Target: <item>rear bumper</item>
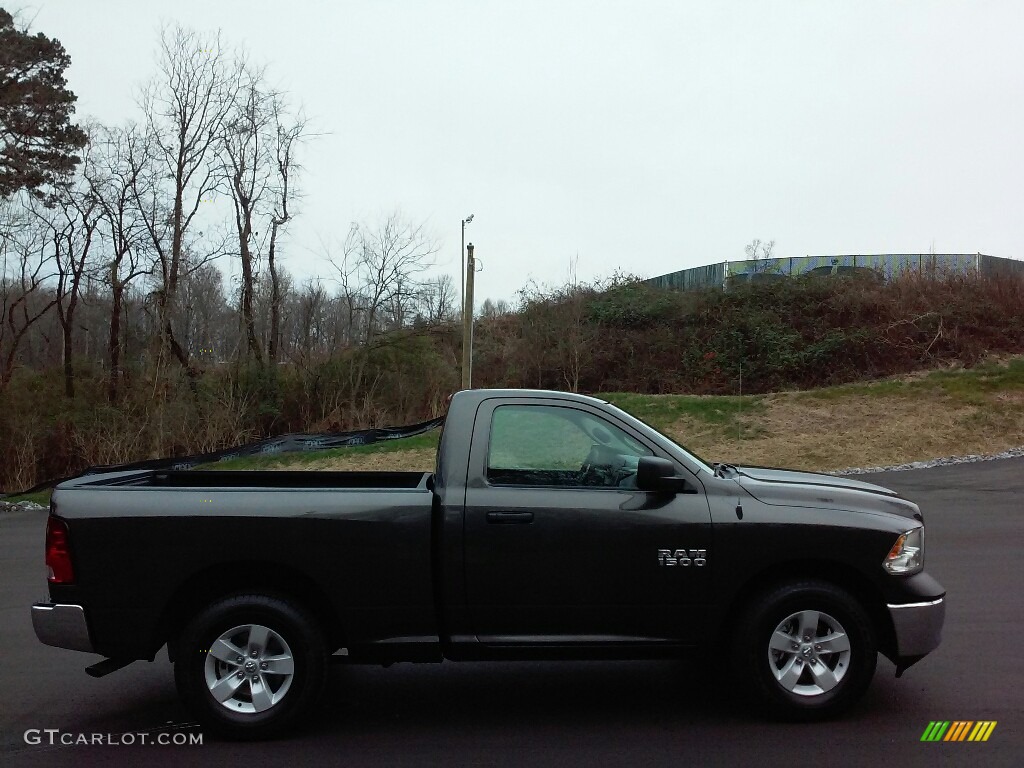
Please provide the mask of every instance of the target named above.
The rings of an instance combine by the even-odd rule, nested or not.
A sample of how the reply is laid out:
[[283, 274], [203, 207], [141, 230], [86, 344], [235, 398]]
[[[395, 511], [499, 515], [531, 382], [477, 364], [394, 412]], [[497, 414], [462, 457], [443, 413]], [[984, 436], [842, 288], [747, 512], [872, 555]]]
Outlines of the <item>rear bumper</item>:
[[887, 604], [894, 629], [896, 645], [896, 656], [904, 659], [913, 657], [920, 658], [938, 647], [941, 641], [941, 632], [945, 615], [945, 599], [943, 597], [933, 600], [904, 604]]
[[37, 603], [32, 606], [32, 617], [33, 627], [38, 639], [45, 644], [57, 647], [95, 653], [90, 637], [84, 609], [78, 605], [47, 603]]

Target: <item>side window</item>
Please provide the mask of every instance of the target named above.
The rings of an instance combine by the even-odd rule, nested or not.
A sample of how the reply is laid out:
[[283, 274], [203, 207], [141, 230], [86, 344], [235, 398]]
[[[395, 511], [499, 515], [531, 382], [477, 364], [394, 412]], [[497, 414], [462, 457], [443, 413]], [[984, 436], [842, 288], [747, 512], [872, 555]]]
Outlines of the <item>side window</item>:
[[529, 485], [533, 486], [635, 488], [635, 476], [639, 457], [653, 455], [649, 449], [616, 426], [584, 411], [568, 407], [533, 405], [505, 405], [495, 408], [491, 421], [486, 473], [488, 482], [494, 485]]

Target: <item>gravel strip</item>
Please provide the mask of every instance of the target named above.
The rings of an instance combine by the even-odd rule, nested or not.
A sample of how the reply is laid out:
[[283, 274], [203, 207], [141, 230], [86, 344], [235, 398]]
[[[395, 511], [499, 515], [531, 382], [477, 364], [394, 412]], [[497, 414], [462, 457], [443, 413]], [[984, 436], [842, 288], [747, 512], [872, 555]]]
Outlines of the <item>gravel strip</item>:
[[38, 511], [46, 508], [32, 501], [23, 501], [15, 503], [0, 501], [0, 513], [22, 511]]
[[890, 471], [902, 471], [958, 464], [972, 463], [1002, 459], [1024, 457], [1024, 445], [994, 454], [981, 455], [973, 454], [961, 456], [944, 457], [926, 461], [919, 461], [883, 467], [853, 468], [847, 468], [826, 473], [833, 475], [850, 475], [885, 472]]

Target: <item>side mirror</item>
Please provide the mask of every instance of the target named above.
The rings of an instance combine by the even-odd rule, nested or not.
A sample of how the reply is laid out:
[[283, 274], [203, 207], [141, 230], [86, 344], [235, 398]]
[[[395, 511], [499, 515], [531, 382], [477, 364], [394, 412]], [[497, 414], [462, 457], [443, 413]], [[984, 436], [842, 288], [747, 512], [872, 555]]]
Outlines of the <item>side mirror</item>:
[[636, 478], [636, 482], [638, 490], [672, 493], [692, 493], [697, 492], [686, 483], [686, 479], [675, 475], [675, 467], [671, 461], [657, 457], [639, 457]]

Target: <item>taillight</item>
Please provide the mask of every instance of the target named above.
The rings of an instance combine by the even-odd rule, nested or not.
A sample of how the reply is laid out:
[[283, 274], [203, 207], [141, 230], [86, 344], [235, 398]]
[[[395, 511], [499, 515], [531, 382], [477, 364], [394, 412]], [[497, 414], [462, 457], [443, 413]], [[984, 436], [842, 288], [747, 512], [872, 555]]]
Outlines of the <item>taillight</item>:
[[55, 584], [74, 584], [74, 574], [70, 556], [69, 533], [66, 521], [50, 516], [47, 523], [45, 553], [45, 562], [48, 569], [48, 582]]

